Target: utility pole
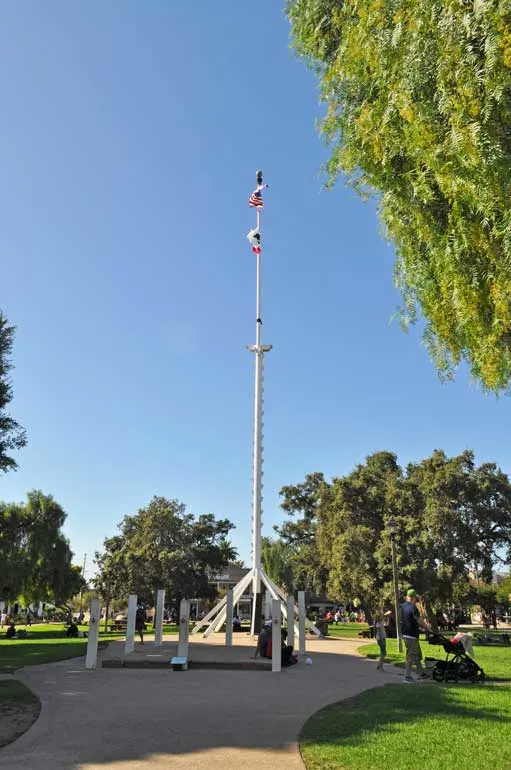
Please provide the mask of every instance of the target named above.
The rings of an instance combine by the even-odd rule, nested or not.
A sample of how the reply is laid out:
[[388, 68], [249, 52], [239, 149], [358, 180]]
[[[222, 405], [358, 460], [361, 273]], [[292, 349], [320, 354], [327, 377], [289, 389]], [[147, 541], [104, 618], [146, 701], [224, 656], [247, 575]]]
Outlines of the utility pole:
[[390, 533], [391, 543], [393, 582], [394, 602], [396, 626], [396, 635], [399, 654], [402, 652], [402, 640], [400, 616], [399, 605], [399, 600], [398, 577], [397, 568], [396, 545], [395, 540], [397, 529], [397, 521], [392, 517], [388, 522], [388, 528]]

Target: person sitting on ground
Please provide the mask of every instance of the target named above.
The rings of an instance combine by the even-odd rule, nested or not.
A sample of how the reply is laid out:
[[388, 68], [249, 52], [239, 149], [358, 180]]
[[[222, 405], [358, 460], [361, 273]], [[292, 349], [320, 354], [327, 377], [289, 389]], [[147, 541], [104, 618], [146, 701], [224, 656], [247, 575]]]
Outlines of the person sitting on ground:
[[241, 623], [240, 619], [238, 615], [234, 615], [233, 620], [233, 629], [237, 630], [241, 628]]
[[[281, 665], [284, 667], [288, 667], [297, 663], [298, 661], [297, 657], [293, 653], [293, 647], [286, 644], [287, 638], [287, 630], [284, 628], [281, 629]], [[273, 652], [273, 643], [271, 623], [270, 622], [269, 629], [268, 640], [264, 657], [268, 658], [272, 658]]]
[[68, 628], [67, 627], [66, 636], [69, 638], [77, 638], [79, 630], [76, 621], [72, 619]]
[[272, 657], [267, 654], [268, 649], [268, 645], [271, 638], [271, 621], [266, 621], [263, 626], [259, 634], [255, 653], [253, 658], [257, 658], [258, 654], [261, 657]]
[[14, 621], [11, 620], [5, 634], [5, 638], [8, 639], [12, 639], [16, 638], [16, 630], [15, 626]]
[[293, 654], [293, 646], [286, 644], [288, 635], [287, 629], [283, 628], [281, 629], [282, 641], [281, 662], [282, 666], [287, 667], [296, 664], [298, 660], [297, 656]]

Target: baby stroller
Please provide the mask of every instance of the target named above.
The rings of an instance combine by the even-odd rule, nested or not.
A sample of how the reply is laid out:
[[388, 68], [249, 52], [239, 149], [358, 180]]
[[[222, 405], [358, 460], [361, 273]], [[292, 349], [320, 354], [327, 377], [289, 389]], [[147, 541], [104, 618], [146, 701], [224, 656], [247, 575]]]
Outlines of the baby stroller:
[[440, 634], [432, 634], [427, 636], [429, 644], [442, 646], [446, 653], [446, 660], [437, 660], [432, 670], [432, 676], [434, 680], [440, 682], [465, 680], [469, 680], [474, 683], [481, 683], [485, 681], [485, 675], [484, 671], [466, 651], [461, 641], [453, 641]]

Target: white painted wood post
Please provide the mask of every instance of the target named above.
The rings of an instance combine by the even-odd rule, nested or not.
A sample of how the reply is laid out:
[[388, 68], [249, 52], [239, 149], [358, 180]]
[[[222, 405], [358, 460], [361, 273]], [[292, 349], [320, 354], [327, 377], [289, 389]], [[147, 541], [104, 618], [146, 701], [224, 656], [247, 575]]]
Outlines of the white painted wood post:
[[232, 589], [228, 589], [226, 596], [226, 620], [225, 643], [226, 646], [232, 646], [233, 640], [233, 593]]
[[124, 651], [126, 655], [131, 653], [134, 651], [135, 637], [135, 626], [137, 606], [137, 595], [130, 594], [128, 601], [128, 611], [125, 644]]
[[272, 600], [272, 672], [281, 672], [282, 645], [281, 624], [281, 603], [279, 599]]
[[299, 591], [298, 594], [299, 622], [299, 651], [300, 655], [304, 655], [306, 652], [305, 621], [306, 616], [305, 613], [305, 591]]
[[188, 657], [189, 633], [190, 600], [182, 599], [180, 605], [179, 630], [178, 657]]
[[164, 611], [165, 593], [165, 589], [159, 589], [157, 592], [157, 596], [154, 631], [154, 646], [161, 646], [162, 642], [163, 619]]
[[268, 590], [266, 590], [265, 595], [265, 620], [270, 620], [272, 616], [272, 598]]
[[294, 619], [294, 609], [295, 605], [294, 601], [294, 597], [292, 594], [287, 597], [287, 630], [288, 634], [287, 639], [287, 644], [292, 646], [294, 649], [294, 628], [295, 624]]
[[85, 665], [86, 669], [95, 669], [97, 662], [98, 637], [99, 633], [100, 617], [100, 603], [99, 599], [92, 599], [90, 603], [88, 636], [86, 658]]

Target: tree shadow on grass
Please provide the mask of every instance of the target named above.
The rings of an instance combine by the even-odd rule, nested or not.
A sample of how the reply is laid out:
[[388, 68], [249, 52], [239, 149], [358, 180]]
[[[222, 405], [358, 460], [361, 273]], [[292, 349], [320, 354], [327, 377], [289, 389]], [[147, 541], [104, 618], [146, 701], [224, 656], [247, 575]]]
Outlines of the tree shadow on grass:
[[[458, 700], [456, 694], [461, 689], [445, 685], [428, 684], [409, 686], [390, 684], [380, 689], [367, 691], [352, 698], [330, 705], [314, 714], [302, 728], [300, 743], [302, 750], [315, 743], [324, 746], [360, 746], [364, 734], [392, 731], [408, 723], [415, 723], [418, 727], [421, 720], [437, 716], [453, 721], [469, 719], [502, 724], [511, 724], [511, 719], [496, 708], [485, 706], [474, 708], [471, 703]], [[502, 691], [503, 687], [486, 685], [481, 687], [467, 684], [473, 693], [477, 692], [486, 693]]]

